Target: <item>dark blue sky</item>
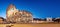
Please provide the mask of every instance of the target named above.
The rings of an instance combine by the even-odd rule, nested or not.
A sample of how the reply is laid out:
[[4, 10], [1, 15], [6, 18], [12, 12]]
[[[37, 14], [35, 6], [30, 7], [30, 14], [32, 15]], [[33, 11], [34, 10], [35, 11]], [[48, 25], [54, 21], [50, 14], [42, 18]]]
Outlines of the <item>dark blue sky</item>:
[[25, 10], [30, 11], [33, 15], [33, 17], [43, 18], [47, 17], [51, 17], [49, 16], [54, 17], [60, 17], [60, 0], [0, 0], [0, 16], [6, 18], [6, 10], [9, 4], [14, 4], [18, 10]]

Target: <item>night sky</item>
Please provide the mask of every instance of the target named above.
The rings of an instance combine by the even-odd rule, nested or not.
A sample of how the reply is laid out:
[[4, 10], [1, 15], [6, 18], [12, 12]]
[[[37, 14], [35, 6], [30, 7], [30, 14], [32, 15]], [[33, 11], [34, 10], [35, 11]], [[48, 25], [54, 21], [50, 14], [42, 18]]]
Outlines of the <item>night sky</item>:
[[0, 16], [6, 18], [6, 10], [9, 5], [10, 4], [14, 4], [18, 10], [25, 10], [31, 12], [33, 15], [33, 17], [40, 18], [53, 17], [60, 17], [60, 0], [0, 0]]

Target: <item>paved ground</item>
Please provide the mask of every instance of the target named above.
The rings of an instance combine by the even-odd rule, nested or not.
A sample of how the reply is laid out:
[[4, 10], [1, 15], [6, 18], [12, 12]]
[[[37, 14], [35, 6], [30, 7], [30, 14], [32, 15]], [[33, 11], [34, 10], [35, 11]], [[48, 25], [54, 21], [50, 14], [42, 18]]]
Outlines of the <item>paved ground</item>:
[[[12, 24], [12, 26], [10, 27], [60, 27], [60, 24]], [[0, 24], [0, 27], [5, 27], [11, 24]]]

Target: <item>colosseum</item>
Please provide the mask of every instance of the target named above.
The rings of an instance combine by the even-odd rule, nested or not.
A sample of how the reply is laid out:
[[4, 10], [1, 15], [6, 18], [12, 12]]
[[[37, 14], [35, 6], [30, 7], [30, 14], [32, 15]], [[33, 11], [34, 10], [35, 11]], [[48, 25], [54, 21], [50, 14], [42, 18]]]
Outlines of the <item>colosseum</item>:
[[16, 9], [16, 7], [12, 4], [10, 4], [7, 9], [6, 12], [6, 18], [8, 19], [6, 19], [8, 23], [32, 23], [33, 18], [32, 17], [32, 13], [29, 12], [25, 10], [20, 10]]

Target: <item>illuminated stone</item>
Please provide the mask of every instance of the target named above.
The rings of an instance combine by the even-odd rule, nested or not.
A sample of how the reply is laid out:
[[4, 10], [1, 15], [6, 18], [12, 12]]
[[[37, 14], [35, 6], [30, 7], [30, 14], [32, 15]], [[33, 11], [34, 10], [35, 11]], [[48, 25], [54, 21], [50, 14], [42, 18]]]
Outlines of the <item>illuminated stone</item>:
[[9, 8], [8, 6], [6, 14], [7, 20], [8, 22], [12, 22], [21, 23], [22, 22], [23, 23], [27, 23], [32, 22], [32, 14], [29, 12], [24, 10], [20, 10], [20, 11], [16, 9], [14, 5], [10, 4], [12, 5], [9, 5]]

